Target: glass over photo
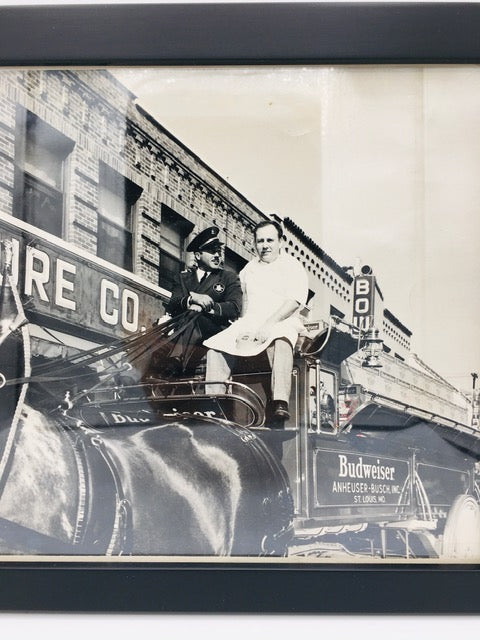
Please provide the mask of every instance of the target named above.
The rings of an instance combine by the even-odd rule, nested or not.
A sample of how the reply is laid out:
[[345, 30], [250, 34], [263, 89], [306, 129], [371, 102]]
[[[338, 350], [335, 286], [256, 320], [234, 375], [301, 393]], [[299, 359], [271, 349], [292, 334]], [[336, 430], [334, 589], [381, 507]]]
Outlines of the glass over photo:
[[0, 77], [0, 555], [3, 560], [71, 559], [312, 563], [479, 562], [480, 556], [479, 304], [474, 283], [480, 268], [480, 150], [480, 68], [476, 66], [267, 66], [75, 68], [2, 68]]

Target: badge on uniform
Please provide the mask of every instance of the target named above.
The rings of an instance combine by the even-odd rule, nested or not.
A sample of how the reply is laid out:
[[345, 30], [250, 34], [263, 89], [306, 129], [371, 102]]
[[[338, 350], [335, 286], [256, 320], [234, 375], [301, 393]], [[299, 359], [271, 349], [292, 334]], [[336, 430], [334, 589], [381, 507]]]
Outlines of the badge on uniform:
[[217, 293], [224, 293], [222, 292], [226, 289], [225, 288], [224, 284], [220, 283], [216, 283], [213, 287], [213, 290]]

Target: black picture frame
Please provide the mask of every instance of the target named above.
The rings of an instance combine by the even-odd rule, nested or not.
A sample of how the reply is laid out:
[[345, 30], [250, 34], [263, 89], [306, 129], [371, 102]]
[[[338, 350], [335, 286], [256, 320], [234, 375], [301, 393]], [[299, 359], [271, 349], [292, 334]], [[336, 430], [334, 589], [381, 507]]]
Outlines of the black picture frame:
[[[480, 5], [473, 3], [327, 3], [149, 5], [23, 6], [0, 8], [0, 58], [2, 66], [55, 65], [109, 65], [332, 64], [452, 63], [473, 64], [480, 62]], [[237, 563], [149, 563], [11, 562], [0, 565], [0, 611], [270, 613], [479, 614], [480, 567], [473, 565], [324, 565]]]

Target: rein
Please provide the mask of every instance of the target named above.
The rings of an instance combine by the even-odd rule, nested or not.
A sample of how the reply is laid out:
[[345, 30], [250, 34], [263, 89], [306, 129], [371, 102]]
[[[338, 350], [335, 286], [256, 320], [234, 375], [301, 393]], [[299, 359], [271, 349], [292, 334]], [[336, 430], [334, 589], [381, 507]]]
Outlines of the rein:
[[[167, 353], [170, 343], [194, 323], [198, 316], [196, 312], [187, 311], [175, 317], [163, 324], [155, 327], [148, 332], [143, 332], [139, 335], [117, 341], [107, 346], [96, 347], [73, 356], [34, 367], [30, 375], [19, 378], [6, 379], [0, 372], [0, 388], [20, 384], [53, 382], [64, 381], [69, 378], [76, 379], [90, 374], [81, 374], [75, 373], [75, 368], [84, 367], [123, 352], [134, 363], [152, 352], [156, 342], [163, 338], [164, 342], [155, 351], [163, 348]], [[114, 362], [110, 367], [113, 371], [107, 378], [102, 380], [88, 390], [79, 394], [82, 396], [101, 385], [122, 371]], [[66, 378], [65, 373], [70, 373]], [[55, 375], [50, 374], [54, 371]]]

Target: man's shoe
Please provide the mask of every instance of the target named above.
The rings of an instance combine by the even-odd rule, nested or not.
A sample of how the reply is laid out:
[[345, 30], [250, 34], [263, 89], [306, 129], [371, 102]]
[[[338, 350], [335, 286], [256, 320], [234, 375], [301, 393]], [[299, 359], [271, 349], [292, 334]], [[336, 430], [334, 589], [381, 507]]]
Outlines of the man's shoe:
[[278, 400], [273, 400], [273, 414], [275, 418], [279, 419], [286, 420], [290, 417], [288, 404], [286, 401]]

